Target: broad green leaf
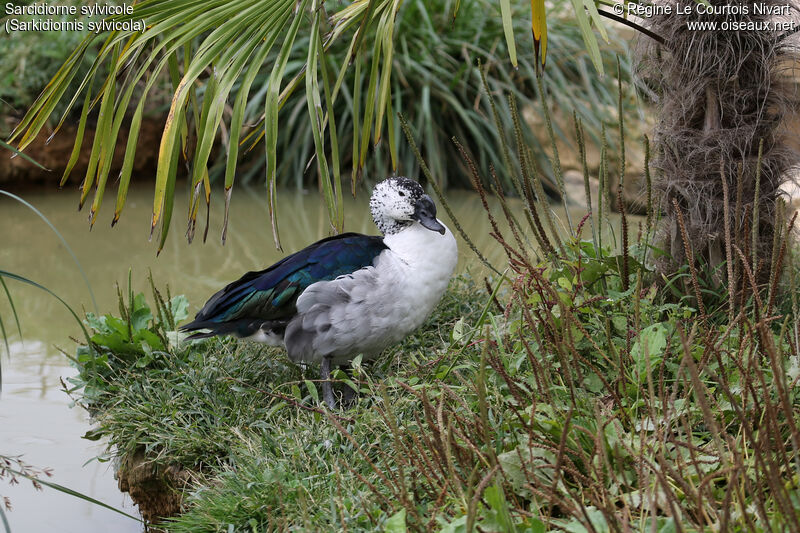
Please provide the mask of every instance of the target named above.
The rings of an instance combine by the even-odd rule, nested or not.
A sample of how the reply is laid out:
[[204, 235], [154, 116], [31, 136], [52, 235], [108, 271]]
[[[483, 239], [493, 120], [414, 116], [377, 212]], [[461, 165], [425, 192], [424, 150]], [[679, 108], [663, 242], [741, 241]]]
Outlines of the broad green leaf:
[[511, 0], [500, 0], [500, 5], [503, 27], [509, 55], [512, 65], [516, 68], [518, 65], [512, 18], [511, 4]]
[[600, 15], [594, 0], [584, 0], [584, 3], [588, 11], [592, 21], [603, 39], [607, 43], [609, 43], [609, 39], [608, 34], [604, 26], [603, 21]]
[[593, 0], [570, 0], [572, 4], [578, 25], [581, 31], [582, 36], [591, 60], [600, 75], [604, 75], [604, 69], [598, 43], [595, 35], [591, 27], [589, 18], [584, 7], [584, 3], [592, 3]]
[[344, 211], [342, 193], [338, 137], [333, 109], [333, 96], [331, 92], [327, 61], [321, 41], [318, 41], [318, 52], [322, 61], [320, 62], [326, 105], [329, 127], [328, 125], [329, 136], [331, 144], [331, 163], [333, 174], [334, 191], [336, 210], [336, 219], [331, 221], [338, 233], [343, 232], [344, 222]]
[[179, 295], [172, 298], [169, 303], [170, 308], [170, 312], [174, 321], [176, 324], [184, 320], [189, 316], [189, 302], [186, 296], [182, 295]]
[[443, 526], [439, 532], [440, 533], [467, 533], [467, 522], [468, 518], [467, 515], [462, 515], [455, 518], [448, 523]]
[[580, 520], [574, 517], [562, 527], [564, 531], [571, 533], [607, 533], [611, 530], [603, 512], [596, 508], [589, 506], [584, 511], [584, 515], [588, 518], [591, 523], [591, 529], [587, 529], [584, 524], [583, 517]]
[[177, 172], [177, 168], [179, 156], [180, 145], [176, 143], [172, 144], [173, 153], [169, 163], [169, 167], [164, 191], [165, 195], [164, 204], [164, 217], [162, 221], [161, 236], [159, 243], [157, 254], [159, 254], [163, 248], [168, 232], [174, 204], [174, 191]]
[[387, 107], [390, 103], [389, 97], [391, 80], [391, 75], [393, 68], [392, 61], [394, 46], [393, 47], [394, 33], [394, 14], [398, 6], [398, 0], [395, 0], [391, 10], [386, 10], [378, 27], [378, 35], [382, 36], [383, 41], [381, 50], [383, 57], [383, 64], [381, 69], [380, 82], [380, 89], [378, 93], [377, 112], [375, 123], [373, 144], [377, 145], [381, 137], [383, 126], [383, 120]]
[[312, 381], [308, 380], [304, 380], [304, 382], [310, 395], [314, 401], [315, 404], [319, 403], [319, 395], [317, 389], [315, 385]]
[[132, 339], [134, 346], [147, 344], [151, 350], [164, 350], [165, 348], [160, 338], [153, 332], [147, 329], [143, 329], [136, 332], [133, 339]]
[[311, 5], [312, 17], [312, 24], [310, 41], [306, 64], [307, 68], [306, 77], [306, 98], [309, 115], [316, 153], [317, 167], [324, 200], [328, 210], [328, 216], [332, 226], [336, 229], [334, 222], [337, 218], [335, 200], [332, 189], [330, 176], [325, 153], [324, 141], [323, 116], [318, 79], [318, 62], [321, 53], [319, 29], [321, 14], [316, 5], [316, 0], [313, 0]]
[[[150, 321], [153, 320], [153, 315], [148, 305], [135, 305], [130, 317], [131, 326], [134, 331], [145, 329], [147, 328]], [[140, 292], [136, 297], [137, 302], [142, 303], [144, 302], [144, 295]]]
[[91, 91], [92, 83], [90, 82], [89, 87], [86, 93], [77, 131], [75, 138], [74, 146], [63, 175], [59, 185], [63, 187], [67, 181], [69, 176], [77, 161], [80, 155], [80, 152], [85, 132], [85, 128], [90, 108], [91, 98]]
[[648, 366], [651, 372], [654, 372], [663, 359], [663, 354], [667, 344], [668, 332], [667, 327], [662, 323], [657, 323], [644, 328], [640, 333], [631, 350], [631, 357], [636, 365], [639, 384], [645, 383], [647, 379]]
[[360, 154], [360, 158], [358, 164], [359, 170], [363, 169], [364, 164], [369, 145], [369, 141], [372, 125], [373, 116], [375, 111], [375, 106], [376, 90], [378, 82], [382, 40], [377, 39], [374, 46], [372, 61], [365, 104], [364, 118], [362, 124]]
[[[516, 528], [512, 520], [508, 505], [501, 487], [496, 482], [495, 485], [487, 488], [484, 492], [484, 496], [492, 511], [492, 521], [499, 531], [510, 533], [514, 533]], [[488, 527], [491, 525], [487, 523], [486, 526]]]
[[402, 508], [391, 516], [384, 522], [383, 529], [384, 533], [404, 533], [407, 531], [406, 520], [406, 509]]
[[303, 0], [297, 9], [278, 56], [275, 62], [269, 79], [265, 109], [265, 132], [267, 168], [266, 177], [268, 192], [268, 205], [274, 240], [277, 249], [281, 249], [278, 233], [276, 196], [276, 179], [277, 139], [280, 84], [283, 77], [291, 50], [309, 0]]
[[352, 137], [353, 141], [352, 169], [351, 182], [351, 192], [355, 197], [357, 179], [360, 175], [361, 166], [355, 163], [360, 161], [360, 133], [361, 123], [360, 118], [361, 96], [361, 67], [363, 60], [363, 52], [358, 50], [356, 56], [353, 95], [353, 103], [352, 107], [353, 111], [353, 133]]

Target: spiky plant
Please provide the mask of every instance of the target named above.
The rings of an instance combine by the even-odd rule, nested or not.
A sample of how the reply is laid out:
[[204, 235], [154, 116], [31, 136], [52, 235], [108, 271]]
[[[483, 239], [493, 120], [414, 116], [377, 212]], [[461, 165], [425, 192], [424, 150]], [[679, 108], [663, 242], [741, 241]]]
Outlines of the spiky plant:
[[[749, 259], [758, 280], [763, 283], [769, 276], [776, 225], [776, 210], [781, 186], [791, 178], [789, 172], [797, 163], [797, 155], [788, 151], [783, 138], [782, 124], [794, 106], [794, 86], [787, 74], [787, 66], [797, 58], [797, 49], [790, 44], [784, 31], [764, 26], [775, 20], [774, 16], [756, 13], [755, 6], [748, 5], [747, 13], [728, 15], [721, 0], [712, 0], [708, 9], [690, 1], [672, 2], [673, 12], [678, 5], [690, 14], [655, 16], [648, 20], [649, 28], [664, 38], [662, 45], [644, 38], [639, 53], [639, 76], [659, 94], [657, 122], [653, 136], [659, 148], [652, 164], [659, 170], [654, 180], [654, 188], [661, 194], [663, 215], [660, 237], [661, 248], [669, 254], [658, 265], [663, 273], [672, 272], [692, 255], [694, 263], [705, 264], [711, 273], [724, 262], [738, 262], [737, 250], [724, 247], [726, 227], [738, 248]], [[782, 0], [766, 0], [757, 5], [773, 12], [788, 4]], [[682, 230], [687, 234], [692, 250], [686, 250], [682, 242]], [[723, 30], [723, 24], [740, 23], [738, 31]], [[716, 24], [716, 29], [692, 27], [696, 23]], [[686, 226], [679, 228], [681, 216]], [[728, 277], [741, 277], [741, 272]]]

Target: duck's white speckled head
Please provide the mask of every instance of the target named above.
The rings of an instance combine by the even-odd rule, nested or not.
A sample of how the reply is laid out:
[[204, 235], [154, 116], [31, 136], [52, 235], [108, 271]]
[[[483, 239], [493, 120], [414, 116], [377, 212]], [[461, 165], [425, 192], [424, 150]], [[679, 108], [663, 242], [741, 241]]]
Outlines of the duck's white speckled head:
[[370, 201], [370, 207], [373, 220], [380, 231], [385, 235], [389, 235], [399, 232], [417, 221], [425, 228], [444, 234], [446, 229], [436, 220], [436, 207], [432, 200], [417, 182], [405, 177], [399, 176], [389, 178], [377, 184], [374, 189]]

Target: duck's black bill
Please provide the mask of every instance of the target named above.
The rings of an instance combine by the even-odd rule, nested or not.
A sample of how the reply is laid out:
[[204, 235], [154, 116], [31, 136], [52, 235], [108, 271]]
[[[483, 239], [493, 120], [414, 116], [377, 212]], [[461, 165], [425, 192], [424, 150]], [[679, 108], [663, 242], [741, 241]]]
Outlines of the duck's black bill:
[[436, 218], [436, 208], [431, 198], [427, 195], [423, 195], [416, 203], [415, 210], [413, 218], [420, 222], [422, 226], [430, 230], [435, 231], [443, 235], [445, 234], [445, 228]]

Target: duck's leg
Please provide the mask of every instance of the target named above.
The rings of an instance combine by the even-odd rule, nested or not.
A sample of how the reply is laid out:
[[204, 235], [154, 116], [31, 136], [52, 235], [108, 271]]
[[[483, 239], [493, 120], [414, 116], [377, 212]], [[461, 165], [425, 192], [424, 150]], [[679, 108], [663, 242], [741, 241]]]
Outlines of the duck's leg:
[[[357, 392], [350, 387], [346, 382], [342, 386], [342, 395], [341, 404], [343, 409], [347, 409], [351, 407], [355, 402], [357, 396]], [[352, 377], [346, 366], [340, 366], [340, 370], [342, 370], [348, 377]]]
[[321, 376], [323, 392], [323, 398], [325, 402], [331, 410], [336, 409], [336, 402], [333, 393], [332, 384], [330, 380], [331, 366], [331, 361], [330, 357], [323, 357], [321, 364]]

